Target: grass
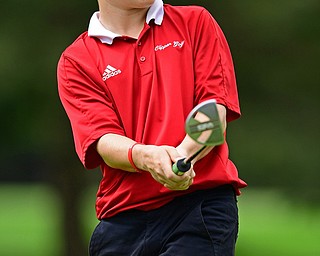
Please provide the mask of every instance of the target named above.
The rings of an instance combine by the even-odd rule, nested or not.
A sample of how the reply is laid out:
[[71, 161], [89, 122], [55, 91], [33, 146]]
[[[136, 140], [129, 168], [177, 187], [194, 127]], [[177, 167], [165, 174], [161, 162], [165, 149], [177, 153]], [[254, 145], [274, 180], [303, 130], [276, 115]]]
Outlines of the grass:
[[13, 186], [3, 185], [0, 188], [0, 201], [1, 205], [0, 210], [0, 255], [31, 256], [45, 255], [48, 256], [55, 256], [59, 255], [62, 249], [62, 242], [59, 235], [60, 227], [59, 219], [61, 215], [58, 198], [55, 197], [54, 193], [44, 186], [34, 185], [30, 186], [24, 185]]
[[[237, 247], [237, 256], [299, 256], [304, 255], [313, 256], [320, 255], [320, 209], [318, 205], [312, 208], [299, 204], [295, 204], [274, 191], [244, 189], [243, 195], [239, 197], [240, 229]], [[43, 185], [0, 185], [0, 231], [0, 255], [31, 256], [57, 256], [62, 255], [63, 243], [61, 236], [61, 205], [53, 190]], [[94, 215], [94, 202], [95, 190], [87, 191], [82, 210], [84, 240], [88, 242], [92, 231], [97, 222]]]
[[315, 256], [320, 255], [320, 246], [319, 242], [320, 234], [320, 209], [318, 204], [314, 209], [303, 205], [294, 203], [274, 191], [267, 191], [255, 190], [246, 192], [245, 189], [243, 195], [239, 198], [240, 216], [240, 231], [237, 249], [237, 255], [244, 256], [256, 255], [261, 256], [303, 256], [301, 255]]

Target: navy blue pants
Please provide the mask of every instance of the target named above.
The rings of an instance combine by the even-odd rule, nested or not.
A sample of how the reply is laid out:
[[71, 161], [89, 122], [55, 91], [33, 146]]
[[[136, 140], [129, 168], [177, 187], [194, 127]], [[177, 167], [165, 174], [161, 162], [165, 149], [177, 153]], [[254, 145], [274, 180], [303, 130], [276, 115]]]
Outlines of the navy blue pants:
[[113, 217], [101, 221], [97, 226], [91, 238], [89, 251], [91, 256], [192, 256], [232, 256], [235, 252], [235, 247], [238, 231], [238, 211], [235, 193], [231, 186], [227, 185], [213, 189], [200, 191], [174, 199], [173, 201], [162, 207], [148, 212], [133, 210], [121, 213]]

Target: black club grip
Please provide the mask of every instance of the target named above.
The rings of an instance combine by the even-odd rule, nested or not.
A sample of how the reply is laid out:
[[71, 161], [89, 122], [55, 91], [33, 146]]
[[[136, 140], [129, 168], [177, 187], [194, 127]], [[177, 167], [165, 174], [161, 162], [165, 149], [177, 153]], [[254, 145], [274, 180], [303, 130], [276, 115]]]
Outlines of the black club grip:
[[175, 163], [173, 164], [172, 169], [175, 174], [180, 176], [182, 175], [190, 169], [191, 165], [191, 163], [189, 162], [186, 163], [184, 162], [185, 158], [181, 159], [180, 159]]

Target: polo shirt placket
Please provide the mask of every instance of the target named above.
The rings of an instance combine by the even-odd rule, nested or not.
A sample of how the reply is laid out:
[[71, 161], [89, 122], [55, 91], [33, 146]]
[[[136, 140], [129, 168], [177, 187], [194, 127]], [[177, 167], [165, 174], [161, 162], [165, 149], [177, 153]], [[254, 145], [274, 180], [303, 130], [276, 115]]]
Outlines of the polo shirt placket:
[[[143, 76], [148, 73], [152, 72], [152, 67], [153, 59], [152, 54], [153, 56], [153, 46], [152, 48], [153, 40], [151, 35], [150, 37], [150, 33], [152, 33], [152, 30], [148, 24], [145, 24], [145, 26], [138, 39], [135, 45], [135, 51], [137, 62], [139, 66], [141, 74], [141, 76]], [[148, 40], [145, 39], [148, 38]]]

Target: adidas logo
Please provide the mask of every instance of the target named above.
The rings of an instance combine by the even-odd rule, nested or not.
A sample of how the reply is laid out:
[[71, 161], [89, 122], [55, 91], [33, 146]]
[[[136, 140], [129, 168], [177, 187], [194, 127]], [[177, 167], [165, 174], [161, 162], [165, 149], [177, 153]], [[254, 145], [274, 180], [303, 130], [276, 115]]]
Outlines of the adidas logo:
[[108, 65], [104, 71], [103, 75], [102, 77], [103, 81], [107, 81], [106, 80], [119, 74], [121, 74], [121, 70], [115, 68], [109, 65]]

